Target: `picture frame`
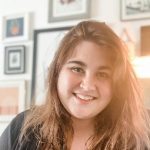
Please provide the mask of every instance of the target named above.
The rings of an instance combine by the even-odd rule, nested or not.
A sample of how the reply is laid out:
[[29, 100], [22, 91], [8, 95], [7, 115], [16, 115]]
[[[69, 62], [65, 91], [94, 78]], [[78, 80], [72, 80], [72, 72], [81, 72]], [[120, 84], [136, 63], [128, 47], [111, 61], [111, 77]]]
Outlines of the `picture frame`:
[[17, 45], [15, 46], [6, 46], [5, 48], [5, 52], [4, 67], [4, 73], [7, 74], [21, 74], [25, 72], [25, 46], [23, 45]]
[[41, 104], [41, 100], [43, 100], [45, 95], [46, 88], [46, 80], [49, 67], [55, 53], [55, 52], [59, 45], [59, 43], [63, 37], [68, 31], [68, 30], [72, 28], [73, 27], [70, 26], [66, 27], [61, 27], [44, 29], [40, 29], [34, 30], [34, 38], [33, 57], [32, 75], [31, 92], [31, 104]]
[[6, 16], [3, 17], [3, 42], [8, 42], [21, 41], [28, 40], [29, 36], [29, 23], [30, 17], [29, 13], [23, 13], [19, 14], [15, 14]]
[[121, 0], [121, 19], [122, 21], [129, 20], [142, 19], [146, 19], [150, 18], [150, 0], [145, 1], [143, 0], [133, 0], [135, 1], [127, 0]]
[[64, 0], [49, 0], [49, 8], [48, 17], [49, 15], [48, 21], [51, 22], [64, 21], [69, 20], [82, 19], [89, 18], [90, 16], [90, 7], [91, 1], [89, 0], [66, 0], [68, 1]]
[[150, 34], [150, 25], [143, 25], [145, 26], [141, 26], [140, 29], [140, 39], [141, 53], [140, 52], [141, 56], [149, 56], [150, 54], [150, 44], [149, 40]]
[[23, 80], [12, 80], [10, 81], [0, 81], [0, 100], [1, 98], [0, 105], [0, 122], [10, 121], [14, 116], [23, 111], [24, 111], [25, 107], [25, 81]]

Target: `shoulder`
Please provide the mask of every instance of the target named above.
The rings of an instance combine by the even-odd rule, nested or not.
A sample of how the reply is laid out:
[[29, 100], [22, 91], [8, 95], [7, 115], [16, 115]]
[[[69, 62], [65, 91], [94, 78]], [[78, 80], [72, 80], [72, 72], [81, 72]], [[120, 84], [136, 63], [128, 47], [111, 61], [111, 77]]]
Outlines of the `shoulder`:
[[11, 129], [12, 129], [14, 130], [9, 130], [13, 133], [14, 137], [15, 136], [14, 132], [15, 133], [19, 132], [22, 126], [26, 115], [28, 114], [29, 110], [25, 110], [27, 111], [22, 112], [19, 114], [13, 119], [8, 127]]
[[26, 111], [25, 111], [17, 115], [10, 123], [2, 134], [0, 138], [0, 149], [6, 150], [7, 148], [7, 150], [11, 149], [12, 144], [16, 142], [19, 136], [21, 128], [23, 124], [25, 116], [28, 114], [29, 110], [28, 110]]

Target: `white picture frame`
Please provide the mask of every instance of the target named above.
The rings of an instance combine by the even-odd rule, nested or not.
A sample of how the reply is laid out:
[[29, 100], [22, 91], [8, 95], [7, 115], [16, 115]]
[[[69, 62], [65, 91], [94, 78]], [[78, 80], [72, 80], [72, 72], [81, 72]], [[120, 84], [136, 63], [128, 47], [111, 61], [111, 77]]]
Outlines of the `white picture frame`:
[[145, 1], [143, 0], [137, 0], [131, 1], [133, 0], [121, 0], [121, 20], [129, 20], [142, 19], [146, 19], [150, 18], [150, 0]]
[[30, 14], [28, 13], [19, 13], [21, 14], [16, 14], [5, 16], [3, 18], [3, 42], [9, 42], [20, 41], [24, 41], [29, 39], [29, 30]]
[[83, 19], [91, 17], [90, 16], [90, 8], [91, 0], [66, 0], [68, 1], [64, 0], [49, 0], [49, 13], [48, 11], [49, 15], [48, 14], [49, 18], [48, 17], [49, 22], [65, 21], [68, 20]]
[[25, 110], [25, 81], [23, 80], [13, 80], [9, 81], [0, 81], [0, 122], [7, 122], [11, 120], [13, 118], [19, 113]]

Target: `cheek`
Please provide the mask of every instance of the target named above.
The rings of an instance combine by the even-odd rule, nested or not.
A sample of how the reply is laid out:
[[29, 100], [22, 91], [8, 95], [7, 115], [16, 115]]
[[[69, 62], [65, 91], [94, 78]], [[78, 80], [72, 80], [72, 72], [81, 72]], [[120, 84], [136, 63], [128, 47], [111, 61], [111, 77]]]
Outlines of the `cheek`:
[[67, 92], [69, 89], [69, 91], [73, 88], [78, 84], [78, 80], [75, 76], [74, 74], [69, 71], [65, 71], [67, 70], [63, 71], [63, 69], [60, 73], [58, 80], [58, 90], [64, 90], [62, 91]]
[[113, 86], [112, 81], [104, 81], [104, 82], [99, 84], [99, 90], [101, 94], [101, 95], [105, 96], [109, 98], [112, 98], [113, 92]]

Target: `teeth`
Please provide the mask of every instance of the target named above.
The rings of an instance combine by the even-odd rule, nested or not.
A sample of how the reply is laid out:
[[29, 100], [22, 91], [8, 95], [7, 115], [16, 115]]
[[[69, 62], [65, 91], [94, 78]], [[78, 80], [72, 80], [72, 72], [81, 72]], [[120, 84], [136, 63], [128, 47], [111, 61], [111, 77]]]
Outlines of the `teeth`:
[[86, 100], [93, 100], [95, 98], [93, 96], [85, 95], [77, 94], [75, 95], [81, 99]]

